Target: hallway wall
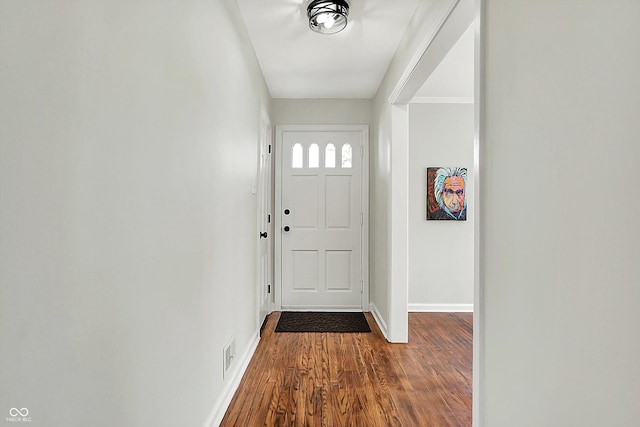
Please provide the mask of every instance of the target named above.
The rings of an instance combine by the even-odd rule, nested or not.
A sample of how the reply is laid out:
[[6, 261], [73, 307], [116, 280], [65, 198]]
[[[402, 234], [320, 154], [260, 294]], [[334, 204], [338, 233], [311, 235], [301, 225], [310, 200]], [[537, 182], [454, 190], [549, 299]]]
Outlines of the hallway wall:
[[486, 24], [483, 32], [485, 108], [481, 128], [481, 225], [480, 272], [484, 289], [482, 302], [483, 324], [481, 358], [481, 392], [478, 397], [482, 426], [493, 427], [631, 426], [640, 420], [640, 285], [640, 230], [637, 215], [640, 210], [640, 198], [637, 193], [640, 123], [640, 95], [639, 2], [614, 0], [516, 1], [485, 0]]
[[370, 269], [371, 287], [370, 297], [373, 309], [379, 316], [384, 328], [388, 327], [391, 308], [390, 293], [391, 268], [389, 264], [391, 253], [391, 243], [390, 234], [394, 230], [390, 213], [392, 172], [391, 167], [391, 137], [392, 133], [391, 122], [391, 109], [389, 103], [389, 97], [419, 46], [434, 27], [446, 3], [446, 0], [437, 0], [419, 3], [412, 19], [387, 70], [376, 95], [373, 101], [370, 152], [370, 204], [371, 208], [370, 253], [371, 265]]
[[272, 100], [273, 115], [272, 120], [275, 125], [332, 125], [336, 124], [343, 125], [350, 125], [354, 124], [365, 125], [370, 125], [371, 119], [371, 115], [372, 101], [367, 99], [279, 99], [277, 98]]
[[[469, 311], [473, 309], [474, 285], [474, 226], [475, 218], [473, 210], [474, 186], [474, 105], [457, 103], [411, 103], [409, 107], [409, 270], [409, 311]], [[467, 184], [464, 196], [468, 206], [466, 221], [426, 221], [426, 167], [467, 167]]]
[[12, 407], [28, 408], [33, 426], [166, 427], [203, 425], [229, 379], [223, 380], [222, 347], [233, 335], [240, 356], [256, 336], [256, 201], [250, 189], [257, 172], [257, 150], [260, 103], [270, 108], [269, 95], [234, 1], [82, 1], [0, 0], [0, 343], [0, 409], [3, 421]]

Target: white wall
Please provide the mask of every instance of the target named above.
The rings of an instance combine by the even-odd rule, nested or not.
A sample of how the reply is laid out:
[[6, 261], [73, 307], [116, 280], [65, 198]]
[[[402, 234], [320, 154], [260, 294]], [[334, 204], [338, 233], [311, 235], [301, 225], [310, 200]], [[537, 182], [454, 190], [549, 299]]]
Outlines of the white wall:
[[33, 426], [202, 426], [225, 385], [222, 376], [222, 346], [234, 334], [239, 355], [249, 346], [256, 332], [255, 279], [256, 202], [250, 186], [256, 175], [260, 102], [269, 107], [269, 96], [234, 2], [218, 1], [164, 1], [106, 2], [0, 0], [0, 344], [0, 411], [3, 423], [11, 407], [29, 408]]
[[372, 114], [370, 161], [370, 207], [371, 211], [370, 236], [370, 274], [372, 307], [383, 323], [383, 328], [389, 321], [391, 302], [389, 298], [391, 272], [389, 263], [391, 255], [390, 246], [390, 234], [392, 230], [392, 219], [390, 215], [391, 193], [391, 138], [393, 130], [391, 126], [391, 112], [389, 97], [397, 84], [420, 44], [433, 29], [445, 5], [445, 0], [420, 2], [403, 38], [400, 43], [374, 99]]
[[640, 415], [640, 249], [640, 198], [637, 193], [640, 125], [640, 48], [640, 1], [511, 1], [486, 0], [485, 57], [483, 136], [481, 143], [481, 278], [484, 289], [483, 309], [484, 315], [480, 409], [482, 426], [498, 427], [637, 426]]
[[[474, 104], [451, 103], [447, 104], [435, 103], [424, 104], [412, 103], [409, 107], [409, 305], [409, 311], [472, 310], [474, 286], [473, 281], [474, 245], [474, 216], [472, 206], [474, 194]], [[468, 210], [466, 221], [426, 221], [426, 167], [457, 166], [468, 168], [466, 195]]]
[[362, 124], [369, 125], [371, 120], [371, 115], [372, 101], [367, 99], [273, 99], [272, 104], [272, 120], [274, 124], [279, 125], [291, 124], [302, 125], [329, 125], [338, 124], [343, 125]]
[[372, 118], [373, 123], [370, 129], [370, 214], [370, 230], [369, 234], [370, 250], [370, 264], [369, 268], [371, 309], [378, 314], [378, 321], [383, 329], [389, 320], [388, 299], [389, 273], [389, 242], [388, 238], [389, 230], [389, 208], [390, 158], [388, 111], [381, 111], [381, 107], [375, 107]]

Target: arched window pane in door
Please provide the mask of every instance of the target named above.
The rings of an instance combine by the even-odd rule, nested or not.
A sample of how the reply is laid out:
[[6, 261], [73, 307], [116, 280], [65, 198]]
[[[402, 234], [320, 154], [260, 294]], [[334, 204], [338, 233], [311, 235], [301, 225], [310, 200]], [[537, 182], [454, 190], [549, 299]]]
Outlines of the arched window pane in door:
[[335, 146], [331, 143], [330, 143], [326, 146], [325, 151], [325, 167], [328, 168], [335, 168], [336, 163], [335, 159], [336, 153]]
[[318, 168], [319, 166], [319, 149], [318, 145], [314, 143], [309, 148], [309, 168]]
[[345, 168], [351, 168], [352, 166], [352, 149], [351, 145], [347, 143], [343, 145], [342, 150], [342, 167]]
[[301, 144], [297, 143], [293, 146], [292, 153], [292, 168], [302, 168], [303, 166], [303, 149]]

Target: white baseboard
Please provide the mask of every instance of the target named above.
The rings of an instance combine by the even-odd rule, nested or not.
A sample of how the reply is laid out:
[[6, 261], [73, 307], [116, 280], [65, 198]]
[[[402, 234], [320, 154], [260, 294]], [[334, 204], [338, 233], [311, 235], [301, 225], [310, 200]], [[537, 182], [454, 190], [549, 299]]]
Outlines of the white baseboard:
[[408, 304], [408, 312], [473, 312], [474, 308], [473, 304]]
[[247, 349], [239, 360], [240, 362], [231, 374], [213, 408], [203, 427], [218, 427], [222, 420], [235, 393], [256, 349], [260, 340], [259, 331], [256, 331]]
[[371, 303], [370, 306], [370, 310], [380, 330], [387, 341], [389, 341], [388, 336], [388, 329], [386, 324], [383, 318], [375, 304]]

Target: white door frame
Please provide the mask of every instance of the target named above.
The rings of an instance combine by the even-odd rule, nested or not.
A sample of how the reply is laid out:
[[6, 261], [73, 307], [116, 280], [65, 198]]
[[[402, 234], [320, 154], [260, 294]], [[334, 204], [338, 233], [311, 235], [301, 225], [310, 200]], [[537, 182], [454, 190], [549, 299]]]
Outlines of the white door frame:
[[364, 284], [361, 298], [363, 311], [369, 311], [369, 129], [368, 125], [276, 125], [275, 153], [276, 157], [275, 166], [275, 221], [274, 229], [275, 245], [274, 255], [275, 273], [273, 290], [275, 294], [275, 310], [282, 310], [282, 215], [279, 214], [282, 210], [282, 149], [284, 132], [342, 132], [346, 131], [355, 132], [361, 132], [363, 148], [362, 157], [362, 198], [361, 202], [363, 217], [361, 247], [361, 260], [362, 278]]

